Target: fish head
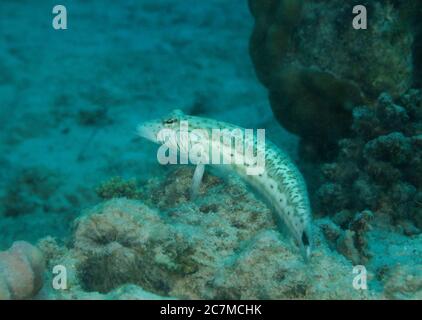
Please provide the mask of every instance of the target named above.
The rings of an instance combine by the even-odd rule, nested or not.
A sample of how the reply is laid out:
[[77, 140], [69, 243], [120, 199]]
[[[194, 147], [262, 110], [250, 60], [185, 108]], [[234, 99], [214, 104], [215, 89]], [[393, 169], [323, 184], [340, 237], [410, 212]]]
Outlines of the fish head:
[[137, 130], [138, 135], [148, 140], [161, 145], [164, 141], [161, 133], [166, 130], [170, 130], [179, 131], [180, 123], [185, 116], [185, 115], [180, 109], [176, 109], [166, 116], [162, 118], [151, 120], [138, 125]]

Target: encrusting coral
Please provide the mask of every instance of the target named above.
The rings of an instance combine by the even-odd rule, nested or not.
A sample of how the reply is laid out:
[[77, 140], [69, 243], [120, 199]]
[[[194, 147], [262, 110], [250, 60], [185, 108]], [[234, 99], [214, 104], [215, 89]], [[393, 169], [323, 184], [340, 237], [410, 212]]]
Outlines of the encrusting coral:
[[43, 256], [40, 250], [26, 242], [22, 241], [16, 241], [9, 250], [0, 252], [0, 300], [19, 299], [26, 299], [34, 297], [43, 285], [43, 275], [45, 267], [45, 264]]

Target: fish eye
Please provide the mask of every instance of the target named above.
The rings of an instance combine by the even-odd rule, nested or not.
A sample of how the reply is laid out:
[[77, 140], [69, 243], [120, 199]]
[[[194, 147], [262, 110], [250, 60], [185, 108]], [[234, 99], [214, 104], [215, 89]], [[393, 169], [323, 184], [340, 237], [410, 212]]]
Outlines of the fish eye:
[[172, 119], [168, 119], [163, 122], [166, 124], [172, 124], [178, 121], [176, 118], [170, 118]]
[[304, 246], [309, 246], [309, 239], [305, 231], [302, 234], [302, 242]]

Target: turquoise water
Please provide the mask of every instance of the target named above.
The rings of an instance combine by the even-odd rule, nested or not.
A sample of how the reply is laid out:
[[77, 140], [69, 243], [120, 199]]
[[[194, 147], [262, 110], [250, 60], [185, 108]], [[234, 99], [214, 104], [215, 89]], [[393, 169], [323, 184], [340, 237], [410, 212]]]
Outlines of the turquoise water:
[[[0, 250], [8, 250], [15, 241], [27, 241], [39, 249], [45, 261], [40, 292], [30, 292], [25, 298], [48, 299], [96, 298], [101, 299], [159, 298], [220, 299], [422, 299], [422, 108], [420, 26], [415, 22], [422, 12], [417, 1], [368, 1], [368, 30], [353, 30], [353, 5], [334, 0], [330, 2], [277, 0], [265, 2], [241, 0], [184, 1], [172, 0], [153, 0], [109, 2], [76, 0], [64, 4], [67, 10], [67, 30], [57, 30], [52, 27], [54, 1], [1, 1], [0, 7]], [[280, 230], [273, 206], [233, 170], [221, 172], [207, 167], [197, 198], [189, 197], [194, 166], [162, 166], [157, 160], [157, 145], [140, 138], [135, 130], [140, 123], [165, 116], [177, 107], [187, 114], [235, 124], [244, 128], [265, 129], [266, 138], [283, 150], [305, 178], [312, 214], [312, 257], [306, 262], [288, 231]], [[66, 290], [52, 287], [53, 267], [62, 264], [68, 273]], [[354, 279], [364, 269], [367, 286], [357, 288]], [[0, 268], [12, 272], [1, 264], [8, 259], [0, 254]]]

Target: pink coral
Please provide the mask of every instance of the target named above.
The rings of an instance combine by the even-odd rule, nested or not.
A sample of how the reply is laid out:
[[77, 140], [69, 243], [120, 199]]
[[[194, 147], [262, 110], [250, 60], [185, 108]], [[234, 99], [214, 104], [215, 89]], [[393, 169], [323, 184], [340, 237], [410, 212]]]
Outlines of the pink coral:
[[24, 241], [16, 241], [9, 250], [0, 252], [0, 300], [21, 299], [27, 299], [33, 297], [41, 288], [44, 280], [42, 279], [45, 267], [44, 259], [39, 249]]

